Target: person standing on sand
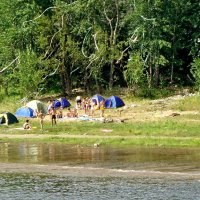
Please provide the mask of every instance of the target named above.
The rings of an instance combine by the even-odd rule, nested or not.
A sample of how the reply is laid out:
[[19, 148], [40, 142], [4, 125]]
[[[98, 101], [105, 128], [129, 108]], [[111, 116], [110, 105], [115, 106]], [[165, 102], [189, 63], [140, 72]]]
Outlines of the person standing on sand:
[[38, 112], [37, 113], [37, 118], [39, 119], [40, 123], [41, 130], [43, 130], [44, 120], [45, 115], [40, 111]]
[[105, 100], [102, 100], [99, 105], [100, 115], [100, 117], [104, 117], [105, 104]]
[[52, 127], [54, 123], [56, 126], [56, 111], [55, 107], [52, 107], [50, 111], [51, 119], [52, 125]]
[[50, 112], [53, 106], [53, 101], [51, 100], [49, 100], [48, 105], [48, 112], [50, 115]]
[[81, 96], [77, 96], [75, 100], [76, 104], [76, 109], [81, 109], [82, 100]]

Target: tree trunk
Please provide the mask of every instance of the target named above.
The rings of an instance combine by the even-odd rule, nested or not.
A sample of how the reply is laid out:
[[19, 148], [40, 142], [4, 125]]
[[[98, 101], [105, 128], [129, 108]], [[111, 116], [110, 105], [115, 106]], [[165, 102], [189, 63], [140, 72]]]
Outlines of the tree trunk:
[[160, 66], [156, 66], [155, 69], [155, 87], [158, 87], [159, 85], [159, 74], [160, 76], [159, 67]]
[[67, 24], [63, 23], [63, 31], [64, 35], [63, 36], [64, 38], [62, 44], [62, 64], [63, 80], [62, 78], [63, 82], [62, 84], [63, 86], [63, 94], [67, 94], [66, 93], [70, 96], [72, 92], [72, 87], [70, 75], [71, 70], [70, 69], [70, 65], [67, 65], [67, 61], [66, 48], [67, 38], [66, 29], [66, 25]]
[[173, 50], [172, 63], [171, 67], [170, 80], [170, 84], [173, 84], [174, 68], [174, 50]]
[[64, 75], [62, 72], [64, 70], [62, 70], [60, 75], [61, 77], [62, 91], [62, 95], [65, 96], [67, 95], [66, 90], [66, 83]]
[[97, 91], [100, 95], [101, 92], [101, 88], [99, 84], [99, 82], [97, 76], [95, 76], [95, 79]]
[[7, 83], [4, 87], [4, 90], [5, 96], [9, 96]]
[[152, 79], [153, 73], [152, 64], [150, 60], [149, 69], [149, 75], [148, 79], [149, 79], [148, 87], [151, 88], [152, 86]]
[[88, 93], [86, 94], [90, 93], [90, 86], [88, 77], [88, 73], [86, 69], [84, 77], [84, 87], [85, 93]]
[[113, 61], [111, 61], [110, 68], [110, 72], [109, 85], [109, 90], [112, 90], [114, 82], [114, 65]]

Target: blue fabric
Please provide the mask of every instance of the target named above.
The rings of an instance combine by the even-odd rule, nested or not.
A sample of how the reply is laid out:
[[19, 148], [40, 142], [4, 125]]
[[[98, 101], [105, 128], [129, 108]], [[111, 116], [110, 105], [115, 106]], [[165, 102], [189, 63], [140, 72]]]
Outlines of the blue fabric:
[[109, 98], [105, 100], [105, 107], [108, 108], [116, 108], [121, 107], [125, 105], [122, 99], [117, 96], [113, 96], [109, 97]]
[[35, 113], [34, 113], [33, 109], [32, 109], [28, 107], [22, 107], [18, 109], [15, 114], [17, 117], [35, 117]]
[[54, 108], [59, 108], [61, 106], [61, 102], [57, 100], [54, 100], [53, 105]]
[[97, 94], [93, 96], [92, 99], [93, 100], [97, 101], [96, 102], [96, 103], [100, 103], [101, 101], [105, 100], [105, 98], [98, 94]]
[[71, 105], [67, 99], [63, 97], [62, 96], [60, 103], [61, 101], [61, 105], [64, 109], [66, 107], [70, 107]]

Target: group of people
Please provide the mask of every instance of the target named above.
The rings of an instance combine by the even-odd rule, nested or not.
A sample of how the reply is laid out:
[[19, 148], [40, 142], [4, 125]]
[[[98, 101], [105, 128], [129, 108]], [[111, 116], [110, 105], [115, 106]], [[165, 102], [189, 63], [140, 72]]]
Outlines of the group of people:
[[100, 117], [104, 117], [105, 104], [105, 100], [103, 100], [99, 102], [98, 102], [94, 99], [89, 98], [87, 97], [82, 99], [81, 96], [77, 96], [75, 102], [76, 100], [76, 108], [79, 109], [84, 109], [84, 113], [89, 115], [93, 117], [95, 110], [100, 110]]
[[[36, 111], [36, 115], [39, 120], [40, 124], [41, 130], [43, 130], [44, 120], [45, 114], [41, 111]], [[24, 124], [23, 123], [23, 128], [27, 130], [31, 130], [32, 128], [32, 126], [30, 124], [28, 119], [27, 118]]]
[[[66, 111], [61, 107], [60, 106], [57, 110], [54, 105], [54, 101], [50, 100], [48, 103], [48, 113], [51, 119], [51, 122], [52, 126], [57, 124], [57, 118], [70, 117], [78, 117], [79, 113], [78, 114], [78, 110], [84, 110], [84, 114], [87, 114], [93, 117], [95, 110], [99, 110], [100, 112], [100, 117], [104, 117], [104, 113], [105, 107], [104, 108], [105, 100], [100, 101], [102, 102], [97, 102], [97, 101], [87, 97], [85, 98], [80, 97], [82, 96], [77, 96], [75, 100], [76, 104], [74, 108], [67, 108], [67, 111]], [[43, 129], [45, 115], [42, 111], [36, 111], [36, 115], [39, 120], [41, 129], [42, 131]], [[32, 127], [30, 124], [28, 118], [23, 125], [23, 128], [26, 129], [32, 129]]]

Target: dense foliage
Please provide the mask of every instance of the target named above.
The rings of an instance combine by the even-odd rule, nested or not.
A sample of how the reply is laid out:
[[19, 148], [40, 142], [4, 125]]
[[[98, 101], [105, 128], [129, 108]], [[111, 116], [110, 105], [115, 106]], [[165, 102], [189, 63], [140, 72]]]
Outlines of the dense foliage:
[[74, 88], [82, 88], [87, 92], [92, 91], [101, 92], [102, 89], [110, 89], [114, 87], [145, 88], [161, 88], [176, 85], [191, 85], [200, 84], [199, 66], [200, 50], [200, 3], [196, 0], [8, 0], [0, 0], [0, 84], [1, 88], [7, 95], [12, 91], [24, 96], [36, 95], [45, 92], [54, 90], [61, 91], [66, 94], [70, 95]]

